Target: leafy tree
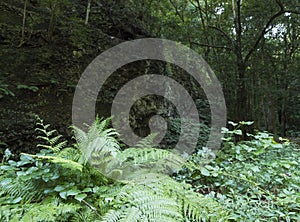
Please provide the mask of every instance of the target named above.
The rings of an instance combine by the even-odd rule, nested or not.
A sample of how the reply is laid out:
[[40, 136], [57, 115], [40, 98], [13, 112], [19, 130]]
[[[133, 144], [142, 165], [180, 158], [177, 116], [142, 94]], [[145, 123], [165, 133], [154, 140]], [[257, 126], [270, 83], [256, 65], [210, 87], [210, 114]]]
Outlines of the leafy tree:
[[[266, 43], [270, 46], [270, 50], [275, 50], [276, 42], [289, 51], [290, 45], [284, 44], [285, 40], [278, 35], [274, 38], [276, 30], [287, 35], [291, 28], [283, 29], [277, 29], [283, 25], [291, 26], [299, 21], [299, 8], [296, 1], [286, 1], [284, 2], [271, 0], [262, 2], [252, 1], [243, 2], [239, 0], [227, 2], [221, 1], [197, 1], [193, 0], [187, 1], [168, 0], [158, 3], [152, 5], [153, 15], [158, 17], [160, 21], [158, 25], [160, 29], [154, 29], [158, 35], [180, 41], [203, 53], [205, 58], [216, 71], [223, 83], [224, 89], [229, 106], [229, 117], [238, 121], [245, 119], [253, 119], [263, 121], [259, 109], [264, 98], [272, 95], [269, 101], [263, 101], [270, 103], [268, 109], [273, 110], [266, 114], [269, 123], [274, 124], [278, 118], [277, 100], [282, 97], [272, 91], [277, 91], [276, 81], [268, 83], [267, 87], [265, 80], [276, 79], [276, 76], [269, 76], [273, 69], [265, 70], [264, 67], [271, 67], [270, 61], [255, 59], [266, 49]], [[298, 47], [297, 41], [297, 35], [294, 30], [294, 37], [288, 41], [293, 41], [293, 50], [297, 51]], [[262, 125], [275, 133], [277, 125], [270, 126]], [[272, 61], [276, 63], [274, 68], [281, 63], [274, 55]], [[260, 87], [271, 89], [271, 92], [263, 93]], [[282, 77], [284, 74], [276, 72]], [[273, 51], [269, 51], [269, 53], [276, 53]], [[294, 65], [289, 63], [289, 67]], [[258, 71], [257, 66], [261, 67]], [[287, 95], [283, 96], [287, 99]], [[284, 121], [280, 121], [285, 125]]]

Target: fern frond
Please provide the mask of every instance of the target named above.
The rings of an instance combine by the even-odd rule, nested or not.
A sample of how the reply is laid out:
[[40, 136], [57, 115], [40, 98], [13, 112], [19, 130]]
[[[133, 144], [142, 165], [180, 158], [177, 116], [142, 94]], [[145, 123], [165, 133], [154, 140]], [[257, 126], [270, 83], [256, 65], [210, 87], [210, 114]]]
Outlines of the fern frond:
[[75, 214], [78, 209], [80, 209], [80, 205], [78, 205], [70, 203], [63, 203], [57, 199], [55, 198], [48, 198], [39, 204], [30, 204], [27, 211], [26, 211], [21, 220], [21, 222], [32, 221], [40, 221], [51, 222], [55, 222], [64, 218], [65, 218], [66, 221], [70, 216], [71, 215]]
[[[223, 206], [211, 198], [197, 193], [193, 192], [190, 185], [179, 183], [168, 177], [162, 178], [164, 179], [153, 181], [149, 181], [146, 183], [139, 183], [133, 182], [129, 183], [123, 187], [114, 199], [113, 205], [115, 209], [106, 214], [103, 221], [136, 221], [140, 222], [145, 221], [192, 221], [196, 222], [209, 221], [225, 221], [230, 217], [230, 212]], [[131, 214], [135, 213], [135, 218]]]
[[78, 146], [83, 155], [84, 162], [88, 162], [93, 166], [101, 173], [105, 175], [110, 175], [114, 178], [119, 176], [119, 171], [113, 171], [119, 164], [118, 160], [115, 158], [120, 151], [120, 147], [118, 142], [115, 137], [118, 135], [116, 131], [110, 128], [106, 129], [109, 124], [109, 119], [102, 120], [97, 118], [95, 122], [89, 127], [88, 132], [84, 132], [84, 131], [74, 126], [73, 128], [77, 139], [78, 139]]
[[0, 186], [2, 192], [2, 196], [4, 194], [5, 196], [4, 203], [17, 203], [21, 202], [24, 203], [28, 203], [32, 201], [33, 200], [39, 200], [43, 198], [44, 194], [43, 190], [40, 189], [40, 185], [29, 180], [27, 181], [17, 179], [19, 178], [11, 179], [13, 178], [8, 178], [5, 180], [1, 181]]
[[[46, 134], [48, 137], [52, 137], [57, 131], [55, 130], [47, 131], [48, 127], [50, 127], [50, 124], [47, 124], [47, 127], [45, 127]], [[61, 136], [60, 135], [60, 137], [61, 137]]]
[[[103, 120], [97, 119], [89, 128], [87, 132], [84, 131], [74, 126], [73, 128], [78, 140], [78, 146], [82, 153], [85, 162], [89, 161], [89, 163], [105, 175], [115, 179], [133, 179], [135, 176], [130, 172], [134, 171], [138, 179], [140, 174], [157, 173], [172, 173], [181, 166], [184, 160], [181, 156], [171, 152], [172, 151], [154, 148], [153, 141], [156, 135], [157, 134], [152, 134], [142, 140], [134, 147], [121, 151], [119, 144], [115, 137], [119, 134], [114, 129], [110, 128], [107, 129], [109, 119]], [[131, 178], [127, 178], [128, 175]]]
[[137, 208], [135, 207], [131, 207], [133, 208], [128, 208], [124, 211], [120, 217], [120, 222], [136, 222], [141, 221], [142, 218], [141, 217], [142, 212]]
[[115, 164], [112, 166], [111, 164], [111, 169], [117, 169], [122, 171], [123, 173], [122, 179], [126, 180], [130, 179], [131, 180], [139, 180], [142, 175], [156, 174], [160, 174], [164, 175], [171, 174], [179, 168], [183, 164], [184, 160], [181, 156], [166, 150], [151, 148], [139, 149], [141, 148], [128, 148], [123, 151], [118, 153], [117, 154]]
[[50, 138], [49, 143], [52, 144], [56, 144], [58, 141], [62, 136], [63, 135], [60, 135], [56, 136], [52, 138]]
[[48, 129], [50, 126], [50, 124], [44, 124], [42, 119], [41, 119], [37, 116], [36, 115], [37, 124], [36, 122], [37, 128], [34, 130], [39, 132], [43, 135], [38, 135], [37, 138], [42, 140], [45, 143], [41, 144], [38, 144], [37, 147], [40, 147], [45, 148], [51, 150], [56, 153], [66, 146], [67, 142], [68, 141], [64, 141], [60, 142], [59, 141], [62, 137], [62, 135], [59, 135], [55, 136], [56, 133], [57, 135], [57, 131], [55, 130], [48, 130]]
[[67, 145], [67, 141], [63, 141], [59, 143], [52, 144], [52, 148], [54, 152], [58, 152], [62, 149]]
[[139, 141], [134, 147], [137, 148], [143, 148], [141, 149], [148, 148], [157, 148], [157, 145], [154, 144], [154, 140], [157, 135], [157, 133], [153, 133], [151, 134], [150, 134], [144, 138]]
[[87, 208], [80, 209], [80, 211], [78, 211], [72, 214], [72, 216], [70, 220], [70, 222], [79, 222], [77, 221], [84, 222], [100, 222], [101, 217], [100, 219], [99, 217], [94, 211], [89, 208], [85, 207]]
[[82, 155], [79, 149], [72, 148], [68, 147], [70, 148], [65, 148], [60, 151], [57, 156], [65, 159], [80, 163], [81, 164], [83, 164], [83, 162], [81, 162], [81, 157]]
[[166, 219], [165, 221], [181, 221], [183, 218], [180, 212], [180, 206], [176, 200], [169, 197], [168, 196], [156, 195], [154, 191], [147, 186], [135, 184], [129, 184], [124, 186], [121, 191], [115, 199], [118, 209], [111, 211], [107, 214], [105, 216], [103, 221], [160, 221], [161, 217]]
[[121, 217], [122, 211], [114, 210], [110, 210], [109, 212], [104, 215], [101, 221], [104, 222], [117, 222], [119, 221]]
[[81, 164], [74, 161], [70, 160], [57, 156], [46, 156], [34, 155], [23, 153], [21, 154], [24, 155], [28, 156], [42, 160], [47, 160], [53, 163], [61, 164], [62, 165], [67, 168], [82, 171], [83, 167]]
[[70, 128], [72, 128], [75, 135], [78, 143], [81, 143], [87, 140], [87, 133], [81, 129], [77, 127], [73, 126]]

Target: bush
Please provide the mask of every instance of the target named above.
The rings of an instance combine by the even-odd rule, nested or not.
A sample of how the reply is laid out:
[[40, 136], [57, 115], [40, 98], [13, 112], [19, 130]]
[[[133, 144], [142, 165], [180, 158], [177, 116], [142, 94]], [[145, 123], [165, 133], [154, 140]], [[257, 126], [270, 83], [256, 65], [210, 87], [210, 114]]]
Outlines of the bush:
[[180, 182], [184, 181], [193, 185], [194, 190], [213, 198], [233, 210], [234, 214], [233, 219], [239, 221], [300, 221], [300, 158], [299, 147], [284, 140], [280, 143], [275, 142], [272, 136], [265, 132], [257, 132], [256, 135], [252, 135], [252, 141], [243, 141], [236, 144], [233, 140], [235, 134], [242, 134], [238, 127], [244, 124], [251, 124], [248, 122], [243, 122], [239, 124], [232, 123], [235, 127], [233, 131], [223, 128], [225, 135], [223, 148], [217, 154], [217, 158], [210, 162], [206, 161], [207, 150], [201, 150], [190, 159], [186, 166], [176, 177]]

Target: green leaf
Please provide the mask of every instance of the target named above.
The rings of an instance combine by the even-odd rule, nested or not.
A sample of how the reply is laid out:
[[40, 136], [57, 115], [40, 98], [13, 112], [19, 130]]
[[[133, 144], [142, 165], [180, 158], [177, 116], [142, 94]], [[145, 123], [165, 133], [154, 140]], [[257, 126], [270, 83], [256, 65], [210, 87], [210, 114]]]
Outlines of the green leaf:
[[82, 192], [92, 192], [92, 188], [84, 188], [86, 189], [82, 190]]
[[26, 155], [36, 158], [41, 159], [48, 160], [53, 163], [62, 164], [64, 167], [77, 170], [82, 171], [83, 165], [80, 164], [74, 161], [66, 159], [56, 156], [40, 156], [34, 155], [23, 153], [21, 154]]
[[255, 122], [251, 121], [243, 121], [239, 122], [241, 125], [251, 125]]
[[240, 130], [234, 130], [233, 133], [237, 135], [243, 135], [242, 131]]
[[57, 186], [53, 189], [58, 192], [59, 192], [65, 189], [66, 188], [60, 185]]
[[254, 172], [260, 172], [260, 170], [258, 166], [255, 166], [250, 169]]
[[237, 126], [239, 124], [232, 122], [234, 121], [230, 121], [227, 123], [233, 126]]
[[76, 189], [71, 189], [73, 190], [68, 190], [67, 192], [67, 196], [72, 196], [76, 195], [80, 193], [80, 191]]
[[83, 193], [75, 195], [75, 199], [81, 202], [86, 196], [87, 198], [87, 195]]
[[3, 180], [0, 182], [0, 185], [4, 187], [11, 183], [12, 181], [12, 179], [11, 178], [7, 178]]
[[202, 167], [201, 170], [201, 174], [205, 176], [210, 176], [210, 172], [204, 167]]
[[261, 148], [256, 151], [252, 153], [257, 156], [265, 152], [265, 149], [263, 148]]
[[289, 164], [285, 164], [287, 163], [281, 165], [283, 166], [283, 167], [287, 169], [290, 169], [291, 165]]
[[222, 133], [226, 133], [230, 130], [228, 128], [224, 127], [221, 128], [222, 132]]
[[64, 199], [66, 199], [67, 195], [67, 191], [62, 191], [64, 192], [60, 192], [59, 195]]
[[19, 203], [22, 199], [22, 197], [18, 197], [14, 199], [13, 199], [11, 203], [15, 204]]

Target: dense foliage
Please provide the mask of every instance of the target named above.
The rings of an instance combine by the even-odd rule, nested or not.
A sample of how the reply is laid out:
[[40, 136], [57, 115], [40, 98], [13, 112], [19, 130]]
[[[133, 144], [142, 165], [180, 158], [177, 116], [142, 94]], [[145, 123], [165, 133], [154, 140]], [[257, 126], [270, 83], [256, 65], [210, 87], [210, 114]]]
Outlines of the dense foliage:
[[[156, 177], [150, 175], [162, 175], [160, 171], [132, 171], [137, 174], [126, 173], [129, 177], [118, 182], [111, 177], [108, 171], [112, 170], [114, 177], [126, 172], [127, 163], [140, 168], [164, 160], [162, 163], [168, 163], [165, 154], [166, 150], [154, 149], [148, 149], [151, 145], [151, 137], [137, 145], [138, 149], [133, 147], [120, 151], [118, 142], [114, 137], [116, 133], [112, 128], [108, 128], [108, 120], [97, 120], [86, 133], [74, 127], [75, 132], [79, 137], [81, 142], [68, 147], [56, 130], [50, 130], [50, 126], [38, 118], [37, 128], [40, 151], [34, 155], [23, 153], [18, 161], [10, 159], [13, 154], [6, 150], [4, 158], [0, 166], [1, 205], [0, 210], [1, 221], [153, 221], [259, 221], [299, 221], [300, 203], [300, 180], [299, 169], [300, 163], [299, 148], [285, 140], [277, 144], [269, 134], [260, 132], [253, 136], [252, 140], [235, 144], [234, 139], [234, 134], [240, 135], [241, 131], [237, 128], [231, 131], [224, 128], [225, 137], [223, 149], [216, 154], [216, 159], [211, 159], [212, 154], [207, 150], [201, 149], [189, 159], [180, 171], [172, 176]], [[123, 166], [118, 169], [111, 167], [116, 165], [112, 158], [117, 155]], [[246, 121], [242, 124], [252, 124]], [[158, 167], [164, 168], [163, 164]]]
[[[300, 7], [299, 0], [246, 0], [223, 1], [219, 0], [49, 0], [0, 0], [0, 158], [0, 222], [17, 221], [101, 221], [105, 222], [128, 221], [180, 221], [184, 222], [205, 221], [300, 221], [300, 147], [291, 141], [300, 142], [300, 66]], [[174, 79], [189, 92], [199, 112], [200, 123], [179, 117], [175, 106], [161, 97], [149, 95], [135, 102], [130, 112], [130, 124], [136, 134], [146, 138], [130, 148], [118, 140], [116, 130], [110, 127], [109, 119], [98, 119], [88, 127], [87, 133], [75, 127], [68, 127], [71, 123], [72, 100], [77, 83], [86, 66], [97, 56], [109, 48], [123, 42], [145, 37], [164, 38], [182, 43], [203, 56], [221, 83], [225, 96], [229, 119], [234, 120], [223, 129], [224, 137], [221, 149], [214, 153], [204, 147], [210, 131], [210, 108], [205, 95], [199, 84], [182, 69], [172, 64], [149, 60], [135, 62], [123, 66], [110, 76], [99, 93], [96, 106], [96, 114], [106, 117], [111, 115], [111, 104], [118, 90], [126, 83], [138, 76], [155, 73]], [[183, 125], [191, 126], [191, 134], [182, 139], [189, 145], [193, 129], [199, 126], [200, 132], [195, 153], [187, 159], [171, 150], [176, 144]], [[148, 121], [154, 115], [160, 115], [167, 120], [168, 130], [159, 148], [152, 144], [155, 134], [147, 136], [149, 132]], [[39, 118], [32, 118], [36, 113], [52, 125], [46, 124]], [[175, 91], [171, 96], [181, 98]]]
[[177, 179], [192, 184], [195, 190], [208, 196], [215, 198], [219, 202], [225, 205], [234, 212], [233, 218], [238, 221], [299, 221], [300, 209], [300, 164], [299, 147], [295, 144], [291, 144], [287, 139], [282, 139], [280, 143], [275, 142], [272, 135], [265, 132], [258, 132], [251, 136], [253, 140], [240, 142], [236, 144], [234, 141], [235, 135], [242, 135], [239, 126], [253, 123], [249, 122], [244, 122], [237, 124], [230, 122], [235, 126], [234, 130], [223, 129], [226, 136], [223, 148], [216, 153], [216, 158], [212, 161], [207, 162], [207, 156], [209, 156], [209, 150], [202, 150], [192, 157], [186, 167], [177, 175]]
[[[107, 129], [107, 120], [101, 121], [97, 120], [90, 128], [88, 134], [76, 128], [76, 133], [82, 137], [80, 144], [64, 148], [65, 142], [59, 142], [60, 136], [54, 135], [56, 130], [49, 130], [49, 124], [45, 125], [39, 118], [37, 131], [43, 133], [38, 137], [45, 142], [40, 144], [41, 151], [34, 155], [22, 153], [19, 161], [9, 160], [11, 154], [8, 149], [1, 165], [0, 185], [1, 189], [1, 220], [6, 221], [127, 221], [179, 221], [190, 220], [195, 221], [210, 220], [215, 221], [228, 218], [232, 212], [210, 197], [194, 192], [188, 184], [180, 183], [169, 177], [164, 177], [158, 180], [150, 177], [148, 173], [138, 173], [134, 175], [130, 174], [131, 181], [117, 182], [105, 176], [110, 164], [104, 165], [109, 156], [114, 156], [117, 151], [118, 143], [112, 136], [115, 134], [113, 129]], [[122, 156], [126, 157], [125, 161], [130, 158], [134, 159], [138, 158], [139, 162], [132, 165], [150, 164], [149, 162], [158, 161], [165, 158], [165, 155], [157, 155], [158, 150], [153, 149], [145, 154], [138, 152], [142, 149], [128, 148]], [[86, 162], [88, 154], [94, 157], [91, 162]], [[160, 150], [161, 154], [166, 151]], [[93, 146], [92, 150], [87, 148]], [[95, 157], [105, 157], [105, 159]]]

